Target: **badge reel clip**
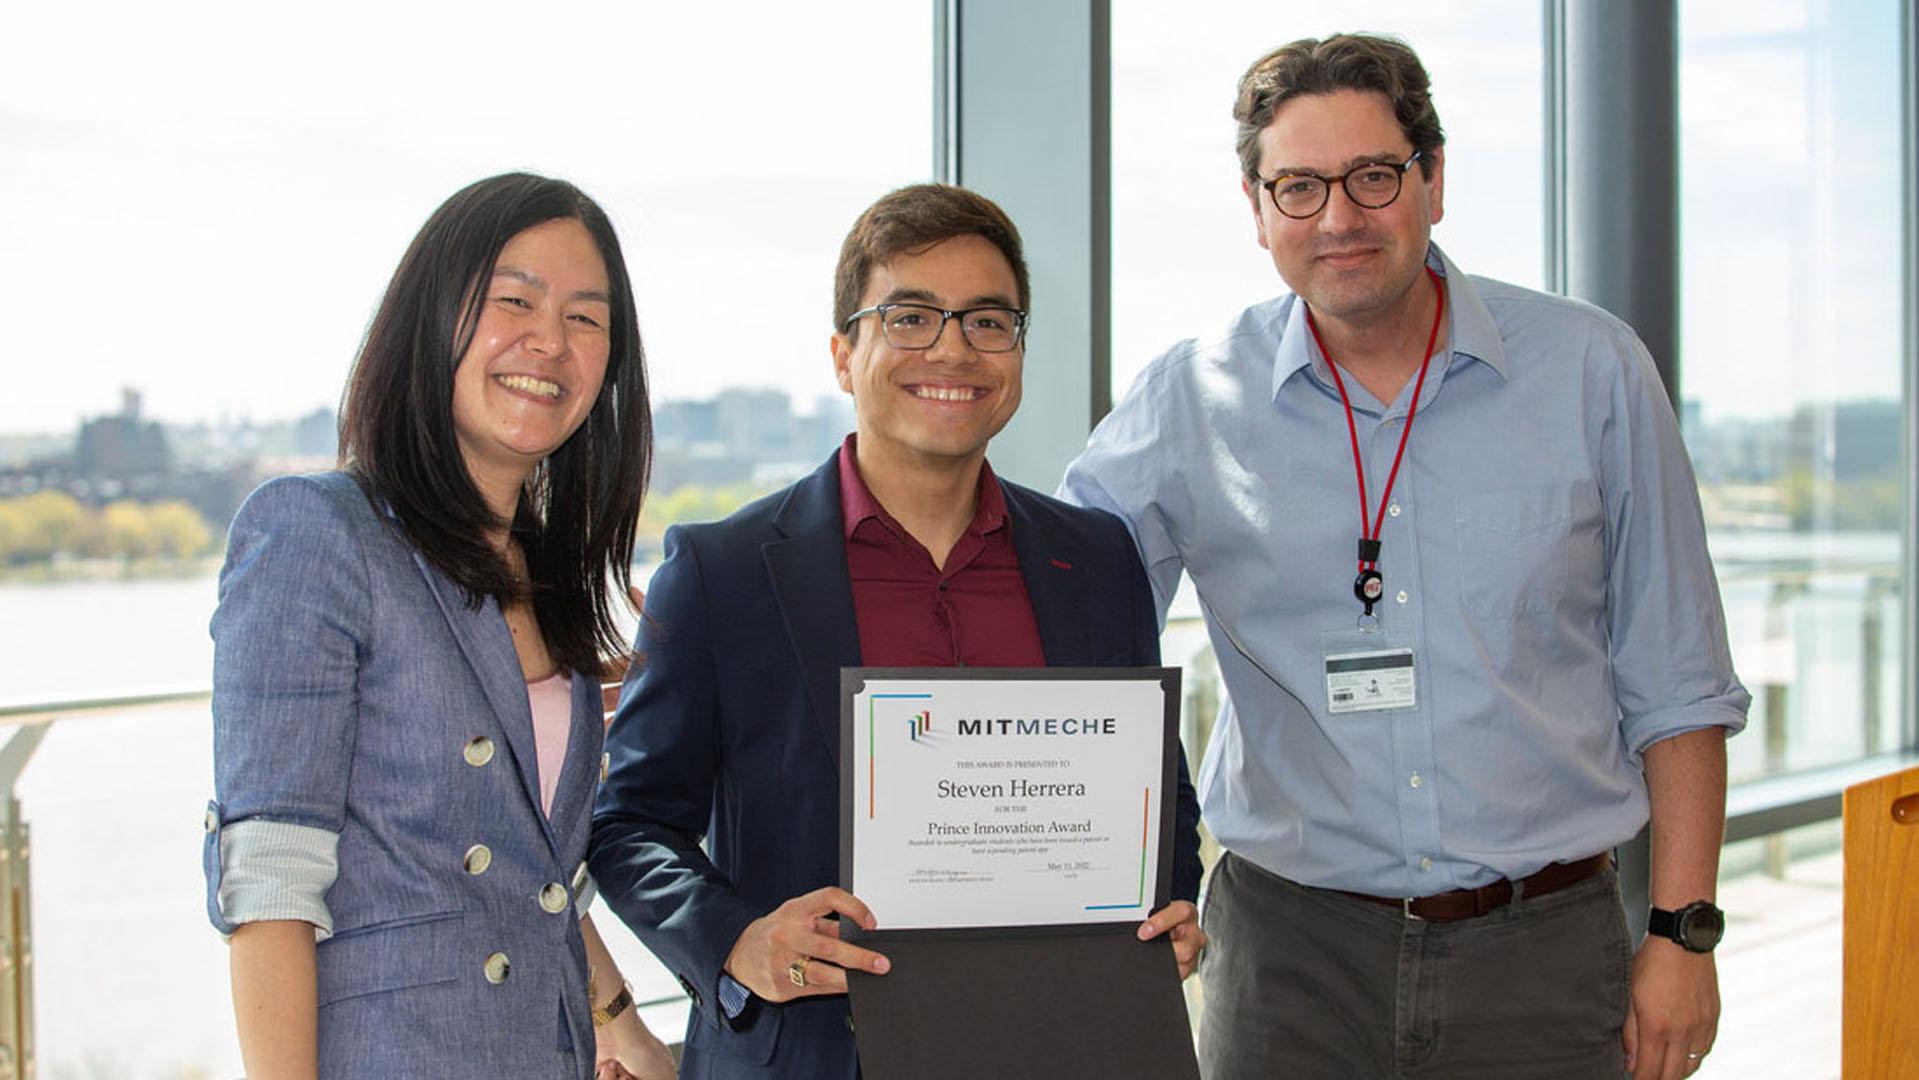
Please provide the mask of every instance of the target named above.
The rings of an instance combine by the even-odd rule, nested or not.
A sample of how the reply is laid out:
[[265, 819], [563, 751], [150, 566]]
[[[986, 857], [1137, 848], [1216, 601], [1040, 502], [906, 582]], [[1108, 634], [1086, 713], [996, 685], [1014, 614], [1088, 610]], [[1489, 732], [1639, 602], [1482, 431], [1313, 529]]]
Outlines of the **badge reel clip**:
[[1359, 559], [1363, 568], [1354, 581], [1353, 592], [1364, 608], [1357, 621], [1358, 629], [1368, 632], [1378, 632], [1380, 620], [1373, 610], [1384, 594], [1383, 576], [1376, 568], [1382, 545], [1380, 540], [1361, 538], [1358, 544]]

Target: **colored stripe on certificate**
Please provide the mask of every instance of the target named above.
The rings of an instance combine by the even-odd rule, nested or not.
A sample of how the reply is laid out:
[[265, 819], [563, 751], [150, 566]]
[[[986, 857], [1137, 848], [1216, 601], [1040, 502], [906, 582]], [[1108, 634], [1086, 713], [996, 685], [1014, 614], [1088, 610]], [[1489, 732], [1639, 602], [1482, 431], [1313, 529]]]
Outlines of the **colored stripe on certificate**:
[[874, 819], [876, 812], [876, 702], [880, 699], [930, 699], [933, 694], [923, 693], [873, 693], [869, 698], [869, 820]]
[[1144, 885], [1147, 861], [1147, 851], [1151, 814], [1151, 790], [1149, 786], [1145, 791], [1143, 799], [1142, 834], [1138, 894], [1135, 902], [1092, 905], [1086, 905], [1085, 910], [1123, 910], [1144, 907]]

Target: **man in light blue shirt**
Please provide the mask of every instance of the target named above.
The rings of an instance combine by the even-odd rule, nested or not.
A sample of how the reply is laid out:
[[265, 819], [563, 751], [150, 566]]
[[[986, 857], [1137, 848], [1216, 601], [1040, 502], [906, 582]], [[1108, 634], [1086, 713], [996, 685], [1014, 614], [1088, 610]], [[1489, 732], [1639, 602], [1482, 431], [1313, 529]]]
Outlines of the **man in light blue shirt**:
[[[1297, 1075], [1689, 1075], [1710, 1048], [1717, 1025], [1715, 874], [1724, 821], [1725, 736], [1742, 728], [1749, 697], [1734, 675], [1690, 464], [1649, 354], [1627, 325], [1579, 302], [1465, 275], [1429, 239], [1443, 209], [1444, 139], [1417, 56], [1392, 39], [1343, 35], [1281, 47], [1245, 73], [1237, 104], [1244, 192], [1288, 294], [1248, 309], [1220, 332], [1180, 343], [1152, 362], [1064, 478], [1063, 495], [1126, 518], [1148, 568], [1163, 617], [1183, 571], [1195, 585], [1228, 692], [1199, 779], [1203, 816], [1226, 851], [1208, 893], [1202, 1062], [1210, 1077]], [[1609, 854], [1651, 817], [1653, 934], [1635, 952], [1627, 934]]]

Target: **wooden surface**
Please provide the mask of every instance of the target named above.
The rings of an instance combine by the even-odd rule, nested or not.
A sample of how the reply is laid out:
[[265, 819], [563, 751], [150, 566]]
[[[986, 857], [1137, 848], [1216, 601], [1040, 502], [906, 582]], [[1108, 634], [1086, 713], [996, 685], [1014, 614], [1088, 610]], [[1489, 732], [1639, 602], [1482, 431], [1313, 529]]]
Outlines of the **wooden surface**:
[[1919, 767], [1849, 787], [1844, 794], [1844, 882], [1843, 1075], [1849, 1080], [1919, 1080]]

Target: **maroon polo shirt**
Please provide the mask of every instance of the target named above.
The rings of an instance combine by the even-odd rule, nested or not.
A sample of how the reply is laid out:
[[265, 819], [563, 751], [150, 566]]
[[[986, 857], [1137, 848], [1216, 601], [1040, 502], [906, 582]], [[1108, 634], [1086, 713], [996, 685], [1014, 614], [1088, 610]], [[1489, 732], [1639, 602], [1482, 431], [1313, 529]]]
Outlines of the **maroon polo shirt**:
[[1011, 536], [1011, 525], [1001, 487], [989, 466], [982, 462], [974, 516], [941, 568], [936, 567], [928, 550], [879, 504], [864, 483], [855, 464], [856, 435], [847, 436], [838, 458], [846, 554], [864, 665], [886, 667], [937, 666], [1019, 667], [1046, 664], [1039, 632]]

